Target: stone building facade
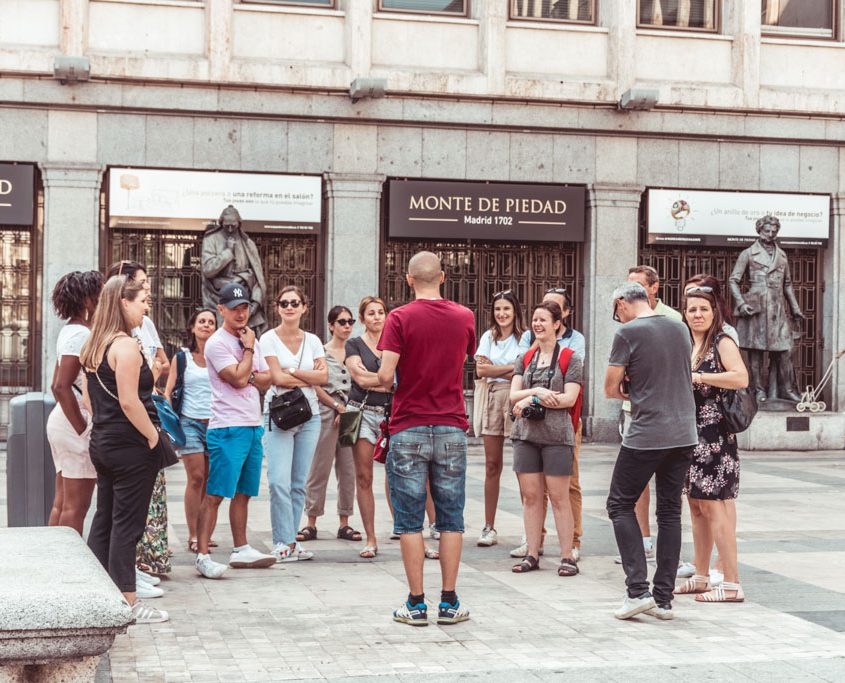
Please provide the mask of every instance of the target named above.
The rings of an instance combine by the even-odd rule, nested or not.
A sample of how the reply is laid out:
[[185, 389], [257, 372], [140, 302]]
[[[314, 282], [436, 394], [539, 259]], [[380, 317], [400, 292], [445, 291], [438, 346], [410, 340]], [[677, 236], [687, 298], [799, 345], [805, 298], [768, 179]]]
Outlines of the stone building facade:
[[[455, 14], [399, 13], [383, 0], [350, 0], [305, 4], [219, 0], [1, 0], [0, 5], [0, 163], [32, 165], [35, 181], [31, 225], [0, 226], [4, 290], [0, 291], [0, 395], [50, 386], [59, 326], [48, 301], [51, 287], [67, 270], [100, 268], [117, 255], [166, 259], [160, 235], [137, 236], [130, 251], [121, 251], [129, 238], [110, 228], [106, 180], [110, 167], [317, 175], [323, 178], [322, 228], [311, 247], [293, 237], [279, 247], [280, 258], [304, 253], [317, 313], [339, 302], [354, 308], [363, 295], [386, 290], [408, 245], [391, 241], [385, 217], [387, 180], [397, 178], [579, 186], [586, 189], [583, 242], [528, 246], [527, 266], [543, 262], [542, 284], [566, 278], [574, 291], [576, 325], [588, 339], [587, 426], [594, 439], [615, 439], [619, 404], [605, 399], [601, 388], [613, 330], [609, 295], [634, 263], [655, 263], [671, 287], [700, 267], [726, 262], [737, 250], [659, 248], [646, 243], [643, 225], [643, 194], [649, 187], [830, 195], [832, 233], [826, 247], [800, 255], [809, 339], [795, 359], [803, 380], [817, 381], [837, 350], [845, 346], [841, 275], [845, 244], [840, 236], [845, 190], [845, 52], [841, 0], [833, 0], [829, 33], [763, 25], [758, 2], [692, 1], [708, 9], [710, 29], [655, 24], [655, 8], [644, 20], [645, 0], [586, 3], [587, 20], [543, 20], [555, 3], [490, 0], [443, 4], [463, 11]], [[478, 277], [468, 263], [487, 254], [499, 264], [506, 261], [493, 236], [479, 244], [457, 238], [447, 247], [449, 280]], [[55, 59], [63, 55], [88, 57], [91, 73], [88, 82], [64, 83], [53, 76]], [[351, 101], [348, 84], [356, 78], [386, 78], [385, 97]], [[657, 103], [648, 111], [619, 110], [620, 96], [632, 88], [658, 90]], [[833, 411], [845, 409], [845, 375], [836, 369], [826, 397]], [[492, 274], [489, 292], [465, 294], [484, 318], [493, 283], [507, 285], [508, 275]], [[533, 301], [542, 283], [515, 273]], [[663, 18], [679, 3], [664, 2]], [[286, 278], [280, 265], [275, 284]], [[677, 305], [676, 292], [663, 297]]]

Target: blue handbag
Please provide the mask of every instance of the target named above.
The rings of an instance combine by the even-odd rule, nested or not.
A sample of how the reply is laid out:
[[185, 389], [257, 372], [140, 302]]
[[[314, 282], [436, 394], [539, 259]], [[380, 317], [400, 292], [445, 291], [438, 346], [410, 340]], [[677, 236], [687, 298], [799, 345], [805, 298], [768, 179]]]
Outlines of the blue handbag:
[[184, 446], [186, 442], [186, 436], [181, 426], [180, 421], [178, 416], [164, 396], [157, 394], [153, 394], [152, 398], [159, 417], [161, 427], [168, 435], [171, 441], [176, 448], [180, 448]]

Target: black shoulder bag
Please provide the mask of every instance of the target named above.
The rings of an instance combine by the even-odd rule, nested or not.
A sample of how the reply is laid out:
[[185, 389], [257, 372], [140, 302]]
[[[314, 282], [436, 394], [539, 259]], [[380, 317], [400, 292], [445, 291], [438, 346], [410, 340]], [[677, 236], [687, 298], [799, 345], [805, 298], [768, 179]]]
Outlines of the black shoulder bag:
[[[269, 404], [269, 413], [270, 419], [268, 427], [271, 431], [274, 422], [277, 427], [283, 430], [289, 430], [306, 422], [313, 416], [309, 401], [300, 388], [296, 387], [283, 393], [275, 395]], [[303, 338], [302, 346], [300, 351], [297, 368], [301, 366], [302, 358], [307, 338]]]
[[[757, 402], [751, 387], [734, 390], [722, 390], [722, 405], [727, 427], [730, 433], [741, 433], [749, 428], [758, 410]], [[718, 349], [718, 338], [714, 343], [714, 353], [716, 362], [720, 368], [725, 369], [722, 363]]]
[[182, 406], [184, 395], [184, 383], [187, 361], [187, 355], [190, 351], [181, 350], [175, 354], [177, 373], [175, 385], [171, 395], [171, 404], [176, 414], [181, 415]]

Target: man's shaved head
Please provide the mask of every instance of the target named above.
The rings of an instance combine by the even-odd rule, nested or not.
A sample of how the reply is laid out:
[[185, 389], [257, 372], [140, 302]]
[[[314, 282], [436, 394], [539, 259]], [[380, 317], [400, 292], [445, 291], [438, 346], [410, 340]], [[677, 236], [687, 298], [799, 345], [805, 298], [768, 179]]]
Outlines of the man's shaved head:
[[433, 252], [423, 251], [416, 254], [410, 259], [408, 267], [408, 273], [415, 281], [424, 286], [439, 285], [442, 269], [441, 264], [439, 259]]

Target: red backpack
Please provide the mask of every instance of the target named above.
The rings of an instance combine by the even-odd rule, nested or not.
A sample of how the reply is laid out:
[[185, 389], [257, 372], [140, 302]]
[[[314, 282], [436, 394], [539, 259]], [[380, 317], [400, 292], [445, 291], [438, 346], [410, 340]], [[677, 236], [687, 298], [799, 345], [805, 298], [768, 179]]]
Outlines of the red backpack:
[[[569, 410], [573, 425], [574, 430], [577, 431], [580, 421], [582, 407], [583, 387], [582, 385], [575, 403]], [[571, 357], [575, 354], [571, 348], [565, 348], [560, 351], [558, 358], [558, 363], [564, 380]], [[526, 370], [538, 348], [534, 346], [527, 351], [523, 358], [523, 369]]]

